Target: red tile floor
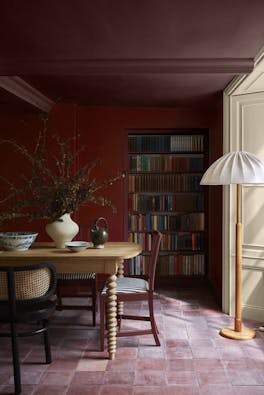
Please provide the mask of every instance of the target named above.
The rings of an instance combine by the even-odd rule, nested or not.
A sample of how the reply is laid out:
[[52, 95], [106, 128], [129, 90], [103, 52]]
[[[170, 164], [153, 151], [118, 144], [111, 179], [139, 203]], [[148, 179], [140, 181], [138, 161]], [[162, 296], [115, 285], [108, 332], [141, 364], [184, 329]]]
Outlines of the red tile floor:
[[[115, 361], [108, 361], [106, 352], [99, 352], [99, 329], [91, 326], [91, 312], [71, 310], [56, 312], [51, 321], [51, 329], [53, 362], [49, 365], [42, 364], [44, 356], [41, 335], [20, 340], [22, 379], [23, 394], [90, 395], [176, 395], [217, 394], [226, 395], [236, 394], [245, 395], [264, 394], [264, 332], [257, 331], [255, 339], [248, 341], [237, 341], [223, 338], [219, 334], [219, 328], [233, 323], [232, 319], [221, 312], [207, 289], [181, 289], [173, 291], [157, 291], [155, 302], [156, 317], [160, 333], [161, 347], [155, 346], [152, 336], [119, 338]], [[9, 394], [13, 392], [13, 380], [9, 340], [0, 338], [0, 394]], [[145, 310], [146, 305], [140, 302], [130, 305], [129, 310]], [[261, 323], [243, 321], [250, 327], [258, 327]], [[129, 322], [130, 327], [136, 322]]]

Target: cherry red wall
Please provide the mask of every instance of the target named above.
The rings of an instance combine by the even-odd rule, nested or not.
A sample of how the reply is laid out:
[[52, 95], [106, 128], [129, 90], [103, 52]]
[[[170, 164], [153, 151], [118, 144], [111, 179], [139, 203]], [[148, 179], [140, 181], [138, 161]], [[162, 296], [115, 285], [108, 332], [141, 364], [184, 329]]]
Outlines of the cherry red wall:
[[[49, 134], [58, 134], [67, 137], [79, 135], [77, 146], [86, 148], [80, 155], [79, 161], [80, 165], [98, 159], [102, 162], [93, 173], [98, 181], [115, 175], [119, 171], [127, 170], [127, 129], [154, 128], [209, 128], [209, 164], [222, 155], [222, 102], [219, 100], [219, 106], [215, 110], [175, 108], [136, 108], [114, 107], [90, 107], [62, 104], [57, 104], [52, 110], [49, 116], [48, 125]], [[120, 180], [104, 191], [104, 196], [111, 200], [117, 208], [117, 213], [113, 214], [111, 208], [98, 206], [91, 204], [80, 208], [73, 216], [78, 223], [86, 224], [92, 226], [94, 219], [100, 216], [106, 217], [109, 225], [109, 238], [113, 241], [126, 239], [126, 222], [127, 218], [126, 207], [126, 181]], [[222, 195], [219, 187], [209, 187], [209, 214], [208, 218], [209, 250], [209, 277], [220, 292], [221, 289], [221, 267], [222, 263], [221, 252]], [[9, 113], [4, 112], [0, 119], [1, 137], [13, 138], [32, 147], [41, 123], [35, 114]], [[19, 155], [5, 149], [0, 145], [2, 175], [10, 179], [21, 174], [26, 165]], [[48, 240], [44, 230], [45, 220], [30, 224], [24, 221], [18, 221], [14, 224], [5, 224], [3, 229], [36, 229], [40, 232], [38, 240]]]

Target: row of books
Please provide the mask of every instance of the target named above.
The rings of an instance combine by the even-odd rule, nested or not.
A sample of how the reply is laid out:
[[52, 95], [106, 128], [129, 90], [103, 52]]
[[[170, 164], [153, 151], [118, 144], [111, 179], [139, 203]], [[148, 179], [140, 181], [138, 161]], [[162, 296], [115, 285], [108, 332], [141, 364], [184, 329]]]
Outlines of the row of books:
[[204, 198], [202, 193], [193, 193], [195, 194], [181, 195], [160, 195], [150, 194], [152, 195], [144, 194], [128, 194], [128, 205], [129, 211], [175, 211], [204, 211]]
[[[204, 254], [195, 254], [193, 255], [162, 255], [158, 257], [156, 272], [156, 275], [160, 276], [191, 275], [204, 275], [205, 271]], [[148, 256], [140, 255], [125, 262], [124, 270], [126, 275], [147, 275], [148, 273], [149, 261], [150, 257]]]
[[177, 172], [202, 172], [204, 169], [204, 160], [202, 155], [197, 155], [187, 156], [182, 154], [178, 155], [155, 155], [153, 154], [145, 155], [129, 155], [129, 167], [130, 171], [159, 171], [168, 172], [172, 171]]
[[128, 152], [153, 152], [157, 151], [162, 152], [198, 152], [203, 151], [204, 147], [204, 135], [165, 135], [146, 134], [144, 135], [128, 135]]
[[156, 229], [170, 231], [204, 231], [205, 222], [205, 217], [203, 212], [196, 212], [198, 213], [178, 214], [153, 214], [149, 213], [143, 214], [129, 214], [129, 229], [132, 231], [150, 231]]
[[202, 186], [200, 185], [201, 175], [191, 174], [141, 174], [133, 175], [129, 174], [129, 192], [183, 192], [198, 191], [202, 190]]
[[169, 255], [168, 257], [164, 256], [159, 256], [159, 264], [157, 267], [157, 275], [163, 276], [168, 275], [205, 275], [205, 270], [204, 255], [200, 254], [193, 255]]
[[[203, 251], [204, 247], [204, 233], [200, 232], [194, 233], [183, 233], [180, 232], [172, 234], [168, 233], [162, 235], [160, 247], [160, 251], [171, 251], [184, 250], [199, 251]], [[151, 251], [151, 236], [149, 233], [139, 232], [129, 232], [129, 240], [133, 242], [139, 243], [144, 251]]]

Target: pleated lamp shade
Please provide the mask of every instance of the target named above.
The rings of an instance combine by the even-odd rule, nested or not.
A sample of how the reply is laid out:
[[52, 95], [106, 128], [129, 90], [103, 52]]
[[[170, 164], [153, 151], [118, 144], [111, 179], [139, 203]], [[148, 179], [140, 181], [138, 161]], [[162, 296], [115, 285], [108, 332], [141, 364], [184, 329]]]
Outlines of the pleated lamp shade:
[[255, 155], [251, 153], [243, 151], [237, 151], [231, 152], [225, 154], [213, 163], [207, 170], [204, 174], [202, 178], [200, 183], [203, 185], [217, 185], [240, 184], [264, 184], [264, 162]]

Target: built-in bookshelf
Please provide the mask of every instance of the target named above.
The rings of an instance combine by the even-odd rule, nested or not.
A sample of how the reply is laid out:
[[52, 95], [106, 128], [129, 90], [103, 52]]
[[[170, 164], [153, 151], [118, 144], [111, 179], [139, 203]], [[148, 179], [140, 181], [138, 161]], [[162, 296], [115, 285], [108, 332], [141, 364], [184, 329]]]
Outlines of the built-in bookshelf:
[[139, 256], [126, 262], [125, 270], [126, 274], [140, 276], [146, 274], [148, 267], [151, 242], [149, 231], [156, 229], [162, 232], [162, 238], [156, 273], [156, 277], [165, 277], [169, 278], [182, 277], [204, 277], [207, 271], [206, 264], [206, 207], [203, 187], [199, 184], [206, 167], [206, 130], [185, 130], [149, 131], [129, 131], [128, 136], [128, 232], [130, 241], [134, 241], [142, 245], [143, 253]]

